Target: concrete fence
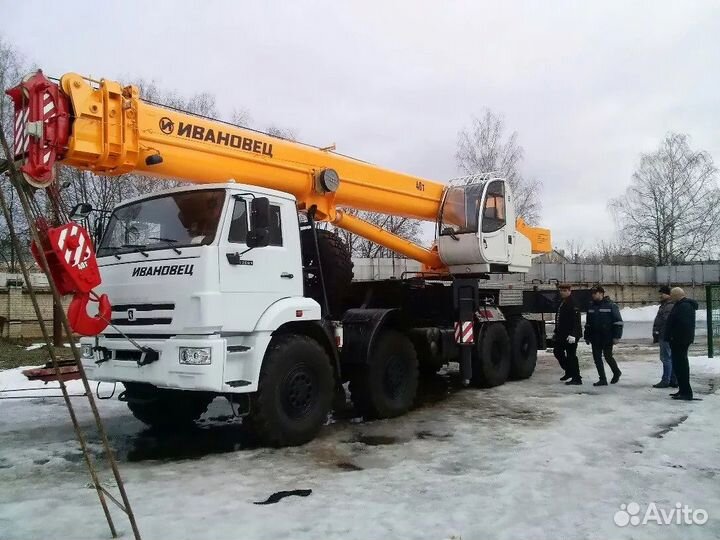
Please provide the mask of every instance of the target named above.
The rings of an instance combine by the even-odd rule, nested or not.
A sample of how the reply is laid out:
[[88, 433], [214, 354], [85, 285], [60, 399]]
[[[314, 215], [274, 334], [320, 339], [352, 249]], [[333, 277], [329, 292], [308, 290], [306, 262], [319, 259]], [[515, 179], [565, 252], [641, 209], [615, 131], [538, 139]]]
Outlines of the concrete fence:
[[591, 264], [551, 263], [541, 263], [533, 266], [527, 276], [527, 280], [540, 280], [544, 282], [555, 280], [562, 282], [585, 284], [600, 283], [604, 284], [645, 285], [669, 284], [688, 285], [700, 285], [720, 282], [720, 264], [716, 263], [653, 267]]
[[[657, 302], [657, 287], [662, 284], [681, 285], [690, 296], [704, 303], [704, 284], [720, 283], [720, 263], [654, 267], [557, 263], [541, 263], [533, 266], [527, 275], [510, 275], [501, 277], [503, 281], [552, 282], [567, 282], [581, 287], [601, 283], [612, 298], [624, 305], [643, 305]], [[34, 311], [21, 275], [0, 272], [0, 337], [13, 337], [37, 338], [40, 334]], [[353, 258], [355, 279], [362, 281], [405, 277], [421, 270], [421, 264], [415, 261], [401, 258]], [[52, 298], [44, 274], [35, 273], [30, 276], [38, 295], [38, 300], [45, 319], [51, 326], [53, 317]], [[66, 308], [70, 298], [65, 299]]]

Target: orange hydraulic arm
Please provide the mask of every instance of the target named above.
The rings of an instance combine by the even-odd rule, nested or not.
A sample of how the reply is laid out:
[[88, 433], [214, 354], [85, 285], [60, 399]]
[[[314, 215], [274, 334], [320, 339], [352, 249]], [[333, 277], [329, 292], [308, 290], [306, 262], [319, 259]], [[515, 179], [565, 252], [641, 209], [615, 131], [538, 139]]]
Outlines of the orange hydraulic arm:
[[[329, 221], [434, 268], [443, 267], [436, 250], [430, 250], [382, 230], [356, 217], [344, 213], [337, 207], [346, 207], [432, 221], [437, 219], [445, 186], [441, 183], [393, 171], [317, 148], [145, 102], [140, 98], [138, 88], [107, 80], [95, 84], [76, 74], [66, 74], [60, 79], [59, 90], [39, 72], [30, 81], [38, 78], [48, 85], [47, 95], [57, 93], [55, 108], [57, 116], [46, 121], [46, 132], [54, 133], [55, 141], [46, 140], [46, 149], [53, 144], [55, 152], [46, 155], [65, 164], [104, 175], [118, 175], [133, 172], [156, 177], [177, 178], [196, 183], [224, 182], [232, 178], [244, 183], [275, 189], [293, 194], [302, 210], [315, 206], [317, 218]], [[25, 165], [25, 173], [39, 183], [52, 181], [50, 174], [32, 174]], [[61, 118], [60, 108], [67, 111], [67, 118]], [[36, 155], [43, 156], [42, 147]]]

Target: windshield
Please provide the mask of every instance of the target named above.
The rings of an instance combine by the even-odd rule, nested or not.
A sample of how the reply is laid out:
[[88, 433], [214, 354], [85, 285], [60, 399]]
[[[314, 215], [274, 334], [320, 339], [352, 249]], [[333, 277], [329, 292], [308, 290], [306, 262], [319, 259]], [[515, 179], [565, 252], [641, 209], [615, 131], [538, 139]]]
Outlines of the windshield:
[[98, 257], [133, 252], [211, 244], [214, 240], [225, 197], [225, 190], [202, 190], [174, 193], [140, 201], [117, 208], [112, 214], [98, 251]]
[[476, 233], [478, 230], [478, 218], [480, 211], [480, 206], [484, 185], [484, 183], [477, 183], [464, 186], [448, 188], [448, 192], [445, 198], [441, 212], [440, 231], [440, 235], [451, 235], [467, 233]]

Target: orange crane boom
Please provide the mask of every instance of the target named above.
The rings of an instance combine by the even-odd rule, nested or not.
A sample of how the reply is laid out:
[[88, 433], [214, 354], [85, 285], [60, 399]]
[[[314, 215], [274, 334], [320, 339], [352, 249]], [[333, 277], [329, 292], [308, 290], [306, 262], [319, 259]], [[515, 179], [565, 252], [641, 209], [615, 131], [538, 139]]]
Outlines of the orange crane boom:
[[[57, 117], [53, 158], [64, 164], [103, 175], [120, 175], [132, 172], [150, 176], [180, 179], [195, 183], [224, 182], [231, 179], [294, 194], [302, 211], [314, 208], [317, 219], [326, 220], [418, 261], [430, 268], [444, 267], [436, 250], [428, 249], [376, 227], [337, 208], [346, 207], [432, 221], [437, 220], [446, 186], [439, 182], [393, 171], [329, 151], [142, 101], [137, 86], [124, 86], [111, 80], [91, 81], [70, 72], [62, 77], [57, 90], [50, 81], [46, 95], [54, 98]], [[547, 251], [550, 236], [546, 230], [525, 228], [525, 236], [540, 231], [532, 241], [534, 251]], [[68, 119], [61, 118], [60, 109], [66, 111]], [[17, 103], [23, 97], [11, 95]], [[46, 173], [42, 181], [50, 181]]]

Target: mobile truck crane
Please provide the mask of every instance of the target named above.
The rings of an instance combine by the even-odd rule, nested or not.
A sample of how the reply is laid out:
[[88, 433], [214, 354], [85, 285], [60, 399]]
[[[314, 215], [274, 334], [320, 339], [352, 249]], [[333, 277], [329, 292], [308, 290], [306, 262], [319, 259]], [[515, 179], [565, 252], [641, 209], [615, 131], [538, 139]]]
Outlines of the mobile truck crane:
[[[547, 311], [548, 297], [535, 285], [491, 279], [492, 275], [527, 272], [533, 254], [550, 251], [549, 231], [527, 226], [515, 213], [511, 189], [503, 179], [489, 177], [469, 185], [449, 185], [392, 171], [333, 152], [142, 101], [138, 88], [107, 80], [91, 81], [71, 72], [54, 83], [38, 71], [9, 92], [15, 103], [15, 159], [28, 183], [40, 189], [52, 184], [55, 163], [112, 176], [132, 173], [184, 180], [195, 184], [124, 202], [114, 209], [96, 251], [104, 293], [112, 302], [101, 303], [99, 315], [73, 314], [88, 321], [81, 344], [83, 366], [92, 380], [124, 383], [122, 396], [135, 416], [147, 424], [166, 427], [196, 421], [217, 395], [244, 405], [245, 422], [262, 442], [272, 445], [298, 445], [316, 436], [347, 381], [353, 404], [364, 417], [383, 418], [403, 414], [414, 405], [420, 373], [435, 372], [449, 362], [458, 362], [464, 383], [488, 387], [531, 376], [545, 336], [543, 324], [524, 315]], [[335, 233], [314, 226], [324, 220], [422, 263], [424, 270], [399, 279], [353, 282], [351, 254]], [[429, 249], [387, 232], [346, 211], [347, 207], [437, 222], [436, 243]], [[77, 215], [85, 216], [90, 208], [79, 204]]]

